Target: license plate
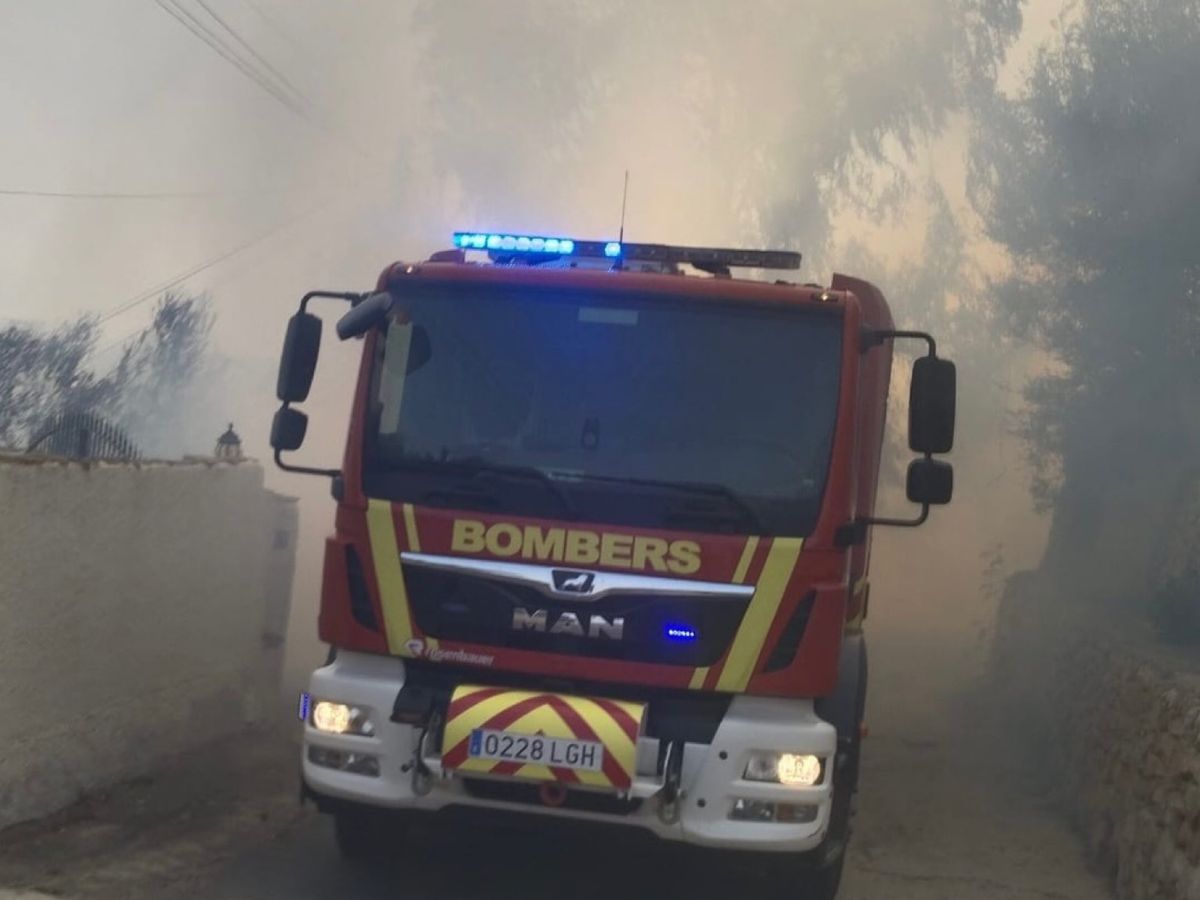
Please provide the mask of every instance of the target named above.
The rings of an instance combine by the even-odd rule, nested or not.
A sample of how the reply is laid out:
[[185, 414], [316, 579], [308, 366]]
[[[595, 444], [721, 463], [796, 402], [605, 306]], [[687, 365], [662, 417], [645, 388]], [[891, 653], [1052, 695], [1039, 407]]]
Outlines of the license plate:
[[588, 771], [602, 771], [604, 746], [601, 742], [523, 734], [487, 729], [476, 729], [471, 732], [468, 747], [468, 757], [496, 761], [504, 761]]

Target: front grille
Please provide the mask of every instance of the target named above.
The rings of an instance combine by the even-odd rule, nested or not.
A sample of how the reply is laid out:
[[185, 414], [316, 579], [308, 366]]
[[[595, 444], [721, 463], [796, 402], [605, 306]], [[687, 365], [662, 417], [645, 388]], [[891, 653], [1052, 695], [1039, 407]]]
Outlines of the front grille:
[[[532, 587], [484, 577], [409, 565], [403, 571], [412, 615], [421, 631], [431, 637], [490, 646], [599, 658], [689, 666], [710, 666], [719, 660], [731, 642], [745, 612], [750, 598], [716, 598], [646, 593], [619, 593], [584, 602], [553, 598]], [[523, 609], [529, 614], [545, 610], [545, 632], [527, 628], [514, 629], [514, 611]], [[549, 632], [564, 615], [576, 617], [585, 635], [592, 629], [598, 634], [593, 637]], [[591, 628], [592, 616], [599, 616], [608, 627], [623, 618], [622, 638], [606, 637], [604, 627]], [[668, 625], [683, 626], [696, 632], [694, 640], [671, 640], [667, 634]]]

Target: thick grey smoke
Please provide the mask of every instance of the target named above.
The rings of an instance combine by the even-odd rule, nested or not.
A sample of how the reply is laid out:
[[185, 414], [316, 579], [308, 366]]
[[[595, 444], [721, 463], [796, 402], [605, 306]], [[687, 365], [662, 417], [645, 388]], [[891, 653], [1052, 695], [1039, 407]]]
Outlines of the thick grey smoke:
[[[1149, 612], [1167, 635], [1187, 631], [1200, 640], [1200, 577], [1194, 565], [1166, 552], [1193, 509], [1179, 509], [1179, 498], [1194, 497], [1200, 448], [1200, 279], [1195, 240], [1200, 218], [1200, 3], [1175, 0], [1090, 0], [1058, 40], [1043, 49], [1023, 90], [987, 105], [979, 117], [973, 155], [974, 193], [990, 234], [1014, 256], [1013, 274], [996, 285], [995, 307], [1012, 331], [1035, 340], [1059, 365], [1032, 383], [1023, 429], [1038, 462], [1038, 495], [1055, 513], [1047, 564], [1078, 595], [1092, 603], [1111, 602]], [[1163, 615], [1162, 602], [1178, 608]]]

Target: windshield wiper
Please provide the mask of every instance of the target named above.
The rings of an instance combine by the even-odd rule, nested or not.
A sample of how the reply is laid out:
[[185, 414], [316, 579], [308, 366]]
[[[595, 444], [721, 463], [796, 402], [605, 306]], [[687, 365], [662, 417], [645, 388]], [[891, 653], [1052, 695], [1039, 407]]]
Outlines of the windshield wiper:
[[[489, 476], [505, 479], [530, 480], [539, 482], [561, 507], [564, 517], [571, 520], [578, 518], [573, 502], [556, 481], [547, 472], [532, 466], [510, 465], [490, 462], [477, 458], [454, 458], [442, 460], [432, 459], [402, 459], [395, 464], [400, 468], [412, 467], [427, 471], [461, 475], [470, 480], [483, 478]], [[468, 483], [458, 487], [452, 486], [442, 491], [430, 491], [429, 494], [458, 490], [464, 493], [470, 493], [476, 485]]]
[[[723, 501], [729, 509], [736, 511], [739, 520], [745, 523], [753, 533], [764, 534], [765, 530], [759, 516], [747, 501], [727, 486], [718, 483], [700, 482], [678, 482], [623, 476], [570, 472], [549, 471], [544, 473], [547, 477], [570, 481], [604, 482], [644, 487], [673, 492], [694, 497], [700, 496], [716, 498]], [[706, 512], [697, 510], [692, 513], [703, 516]]]

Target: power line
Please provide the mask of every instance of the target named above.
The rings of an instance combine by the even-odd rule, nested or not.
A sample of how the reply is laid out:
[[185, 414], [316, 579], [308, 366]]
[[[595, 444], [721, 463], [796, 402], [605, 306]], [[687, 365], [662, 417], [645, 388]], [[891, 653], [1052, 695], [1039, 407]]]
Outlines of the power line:
[[[329, 198], [322, 202], [315, 204], [300, 214], [281, 223], [270, 230], [218, 256], [192, 267], [176, 276], [142, 292], [98, 319], [98, 325], [150, 299], [191, 276], [248, 249], [255, 244], [260, 243], [273, 235], [326, 208], [338, 198]], [[99, 356], [127, 343], [140, 335], [146, 330], [142, 327], [134, 330], [95, 351], [95, 355]], [[233, 276], [225, 276], [209, 283], [209, 287], [219, 284]]]
[[302, 56], [306, 57], [310, 55], [309, 51], [304, 47], [281, 25], [265, 12], [252, 0], [243, 0], [244, 4], [249, 8], [278, 36]]
[[196, 16], [185, 8], [179, 0], [154, 0], [157, 4], [218, 54], [288, 109], [301, 117], [306, 117], [306, 113], [297, 101], [288, 96], [286, 92], [224, 42]]
[[247, 250], [286, 228], [316, 212], [323, 204], [310, 207], [303, 212], [282, 222], [246, 241], [218, 255], [193, 266], [161, 283], [157, 284], [122, 302], [98, 318], [98, 324], [102, 324], [156, 297], [164, 291], [205, 270]]
[[121, 200], [203, 199], [215, 199], [239, 196], [267, 194], [271, 191], [221, 192], [212, 191], [172, 192], [121, 192], [57, 191], [14, 189], [0, 188], [0, 195], [5, 196], [72, 199]]
[[308, 119], [308, 114], [301, 105], [259, 70], [240, 56], [207, 27], [204, 23], [180, 4], [179, 0], [155, 0], [156, 4], [208, 46], [271, 96], [291, 111], [302, 118]]
[[[351, 135], [341, 132], [327, 121], [314, 117], [315, 104], [301, 93], [299, 102], [291, 97], [265, 73], [240, 54], [200, 19], [184, 7], [181, 0], [155, 0], [157, 5], [186, 27], [197, 37], [278, 101], [325, 137], [342, 147], [350, 150], [364, 160], [382, 167], [386, 164], [372, 153], [368, 153]], [[293, 85], [278, 69], [271, 65], [212, 10], [204, 0], [198, 0], [214, 19], [231, 33], [287, 85]], [[260, 10], [254, 9], [261, 16], [266, 17]]]
[[285, 87], [289, 90], [296, 99], [302, 103], [312, 105], [305, 96], [279, 69], [274, 66], [217, 13], [206, 0], [197, 0], [200, 6], [227, 32], [272, 74]]

